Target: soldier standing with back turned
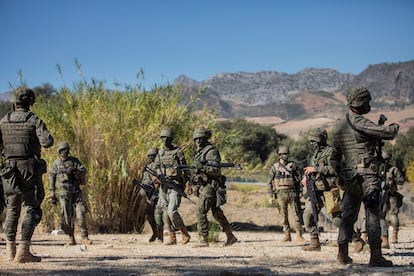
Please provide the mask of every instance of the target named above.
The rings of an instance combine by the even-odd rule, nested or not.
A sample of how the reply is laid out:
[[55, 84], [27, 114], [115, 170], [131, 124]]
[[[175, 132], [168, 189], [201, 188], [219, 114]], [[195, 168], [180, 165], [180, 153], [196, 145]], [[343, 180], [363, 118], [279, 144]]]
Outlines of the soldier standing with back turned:
[[[37, 115], [30, 111], [30, 107], [35, 103], [35, 95], [32, 89], [22, 86], [14, 90], [12, 99], [14, 110], [6, 114], [0, 121], [0, 146], [4, 165], [1, 171], [1, 175], [7, 206], [6, 229], [6, 260], [14, 260], [21, 263], [30, 262], [40, 262], [42, 258], [32, 255], [30, 251], [31, 239], [35, 228], [42, 218], [42, 213], [41, 204], [44, 198], [44, 189], [42, 179], [42, 174], [46, 173], [47, 169], [46, 163], [41, 157], [41, 147], [47, 148], [53, 145], [53, 138], [43, 122]], [[21, 234], [21, 240], [16, 254], [16, 234], [22, 205], [26, 210], [25, 215], [22, 219]]]
[[279, 159], [271, 168], [269, 173], [268, 188], [269, 197], [270, 204], [273, 204], [276, 197], [279, 204], [283, 219], [284, 242], [290, 242], [291, 240], [290, 228], [288, 210], [290, 206], [295, 221], [296, 241], [302, 243], [307, 241], [302, 237], [303, 231], [301, 207], [296, 197], [299, 197], [300, 185], [300, 177], [301, 173], [295, 162], [289, 160], [289, 148], [286, 146], [279, 146], [277, 152]]
[[[339, 264], [348, 264], [353, 262], [348, 253], [348, 245], [352, 240], [354, 224], [358, 217], [358, 213], [362, 202], [364, 203], [366, 219], [366, 225], [371, 254], [369, 265], [376, 267], [385, 267], [392, 266], [392, 262], [384, 258], [381, 251], [380, 208], [380, 194], [379, 171], [381, 157], [377, 151], [379, 142], [383, 139], [390, 140], [395, 139], [400, 126], [394, 122], [388, 126], [377, 124], [364, 117], [370, 110], [371, 95], [365, 87], [348, 90], [347, 97], [347, 102], [349, 110], [345, 118], [336, 122], [333, 131], [333, 135], [331, 164], [342, 178], [345, 192], [342, 201], [342, 215], [339, 228], [338, 241], [338, 253], [337, 260]], [[342, 161], [346, 161], [344, 167]]]

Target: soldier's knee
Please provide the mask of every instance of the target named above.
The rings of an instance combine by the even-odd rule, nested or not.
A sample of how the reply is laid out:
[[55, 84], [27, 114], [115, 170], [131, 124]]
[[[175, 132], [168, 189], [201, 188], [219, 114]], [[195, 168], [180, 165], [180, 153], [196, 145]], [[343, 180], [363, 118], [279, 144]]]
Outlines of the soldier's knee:
[[29, 207], [27, 209], [27, 213], [32, 219], [36, 226], [39, 222], [40, 223], [42, 216], [43, 213], [41, 208]]

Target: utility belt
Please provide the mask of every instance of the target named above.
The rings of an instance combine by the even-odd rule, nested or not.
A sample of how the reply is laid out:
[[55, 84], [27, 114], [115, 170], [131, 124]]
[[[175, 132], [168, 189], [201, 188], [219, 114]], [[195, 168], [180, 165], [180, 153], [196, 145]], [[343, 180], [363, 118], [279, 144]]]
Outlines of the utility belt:
[[29, 169], [29, 171], [33, 171], [33, 173], [43, 174], [47, 172], [47, 165], [45, 160], [43, 159], [38, 159], [31, 157], [27, 158], [21, 157], [17, 158], [10, 158], [3, 161], [5, 167], [25, 167]]
[[382, 166], [384, 165], [379, 162], [376, 162], [372, 161], [369, 163], [363, 163], [357, 164], [357, 168], [356, 169], [359, 174], [364, 174], [362, 175], [370, 174], [379, 175], [381, 165]]

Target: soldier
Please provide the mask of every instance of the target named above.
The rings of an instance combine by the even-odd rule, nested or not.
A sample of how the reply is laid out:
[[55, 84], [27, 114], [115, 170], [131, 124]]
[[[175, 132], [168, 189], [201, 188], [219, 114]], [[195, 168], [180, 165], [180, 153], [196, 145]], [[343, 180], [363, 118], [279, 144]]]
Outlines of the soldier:
[[286, 146], [279, 146], [277, 153], [279, 157], [279, 161], [272, 166], [269, 173], [268, 182], [269, 203], [274, 205], [276, 197], [283, 217], [283, 230], [285, 235], [283, 239], [284, 242], [291, 242], [290, 226], [288, 216], [288, 208], [291, 208], [295, 222], [296, 238], [296, 242], [307, 242], [302, 236], [303, 232], [302, 217], [302, 211], [299, 198], [300, 186], [300, 179], [301, 173], [295, 162], [289, 160], [289, 148]]
[[[341, 218], [340, 205], [340, 194], [339, 189], [336, 185], [336, 174], [330, 163], [330, 157], [332, 153], [332, 149], [330, 145], [327, 144], [327, 131], [324, 129], [317, 128], [311, 130], [309, 133], [308, 140], [314, 151], [311, 161], [311, 165], [304, 168], [305, 175], [314, 179], [317, 202], [316, 207], [318, 216], [323, 207], [326, 206], [327, 213], [331, 215], [332, 223], [339, 228], [340, 216]], [[308, 251], [321, 251], [317, 226], [313, 218], [312, 203], [307, 199], [305, 206], [305, 210], [303, 215], [305, 226], [309, 228], [311, 233], [311, 243], [307, 246], [302, 247], [303, 250]], [[304, 176], [302, 183], [307, 184], [303, 181], [306, 181]]]
[[[0, 122], [0, 145], [4, 166], [0, 173], [2, 179], [7, 208], [6, 227], [5, 232], [7, 240], [6, 243], [6, 260], [14, 260], [21, 263], [30, 262], [40, 262], [42, 258], [32, 255], [30, 252], [31, 239], [36, 226], [40, 222], [42, 215], [41, 204], [44, 198], [44, 189], [42, 180], [42, 176], [47, 170], [46, 162], [41, 157], [41, 147], [47, 148], [53, 145], [54, 141], [46, 126], [40, 118], [29, 109], [35, 103], [35, 95], [33, 90], [24, 86], [16, 88], [13, 92], [13, 110], [5, 115]], [[18, 223], [22, 206], [26, 209], [25, 215], [22, 219], [21, 234], [21, 240], [16, 254], [16, 235]]]
[[[391, 243], [398, 243], [399, 219], [398, 215], [399, 213], [399, 209], [403, 203], [403, 195], [398, 192], [398, 186], [402, 186], [404, 183], [404, 178], [400, 170], [396, 167], [389, 163], [392, 156], [390, 152], [383, 152], [383, 158], [386, 164], [385, 171], [385, 178], [386, 184], [388, 188], [388, 199], [386, 203], [386, 211], [389, 217], [390, 223], [393, 229]], [[384, 222], [380, 224], [384, 229], [381, 230], [383, 234], [384, 239], [382, 245], [383, 248], [389, 246], [388, 241], [388, 226], [385, 222], [385, 217]]]
[[74, 222], [76, 218], [81, 234], [83, 245], [89, 245], [93, 243], [88, 237], [88, 230], [86, 220], [87, 207], [84, 201], [80, 186], [86, 184], [86, 169], [79, 159], [70, 155], [70, 147], [67, 141], [63, 141], [58, 144], [57, 149], [59, 156], [59, 158], [54, 161], [49, 175], [50, 184], [49, 188], [51, 196], [51, 202], [55, 205], [57, 204], [57, 200], [55, 192], [56, 188], [59, 190], [59, 198], [61, 209], [61, 229], [70, 237], [66, 245], [70, 246], [76, 244], [74, 232]]
[[377, 151], [378, 145], [382, 139], [391, 140], [395, 138], [399, 129], [399, 124], [393, 123], [388, 126], [374, 123], [362, 115], [370, 112], [370, 106], [371, 96], [368, 90], [364, 87], [348, 90], [347, 99], [349, 110], [345, 118], [337, 121], [333, 130], [333, 151], [331, 157], [331, 163], [343, 181], [344, 194], [342, 201], [342, 214], [339, 228], [338, 243], [338, 252], [337, 261], [341, 264], [348, 264], [353, 262], [348, 253], [348, 244], [352, 239], [353, 231], [353, 227], [358, 217], [358, 213], [362, 202], [364, 202], [368, 240], [370, 247], [371, 254], [369, 264], [370, 266], [379, 267], [392, 266], [392, 262], [384, 258], [381, 251], [380, 226], [380, 196], [379, 173], [379, 161], [381, 157]]
[[[197, 206], [197, 227], [199, 235], [199, 243], [193, 247], [209, 247], [208, 234], [208, 222], [207, 215], [210, 209], [214, 218], [221, 226], [227, 237], [227, 239], [224, 246], [230, 246], [238, 241], [234, 235], [230, 225], [220, 206], [225, 203], [223, 199], [224, 199], [226, 195], [225, 176], [222, 175], [220, 166], [221, 158], [219, 151], [208, 141], [211, 136], [211, 132], [204, 128], [196, 128], [193, 133], [193, 139], [196, 145], [196, 151], [194, 159], [194, 165], [197, 167], [193, 179], [193, 183], [196, 196], [199, 198]], [[207, 161], [208, 165], [202, 165]]]
[[[159, 182], [155, 181], [154, 177], [148, 172], [144, 170], [142, 179], [140, 185], [140, 191], [141, 195], [147, 197], [146, 214], [146, 218], [152, 230], [152, 235], [149, 240], [149, 242], [153, 242], [157, 239], [162, 240], [162, 223], [160, 226], [160, 231], [159, 231], [154, 215], [155, 207], [157, 204], [159, 195], [158, 194], [159, 186]], [[147, 153], [147, 157], [151, 162], [146, 166], [153, 170], [156, 170], [156, 166], [155, 159], [158, 152], [158, 148], [150, 148]]]
[[176, 230], [181, 230], [182, 236], [182, 244], [187, 244], [191, 238], [181, 216], [178, 211], [181, 201], [181, 196], [177, 190], [178, 189], [184, 190], [186, 184], [189, 180], [189, 176], [188, 171], [179, 170], [176, 166], [179, 165], [183, 165], [187, 164], [181, 148], [172, 144], [174, 137], [173, 131], [169, 128], [166, 127], [161, 130], [160, 137], [163, 143], [163, 148], [158, 151], [157, 160], [157, 166], [166, 177], [173, 182], [173, 186], [168, 186], [163, 183], [159, 192], [159, 198], [158, 203], [167, 216], [164, 216], [169, 232], [169, 240], [165, 245], [170, 245], [177, 244], [176, 235]]

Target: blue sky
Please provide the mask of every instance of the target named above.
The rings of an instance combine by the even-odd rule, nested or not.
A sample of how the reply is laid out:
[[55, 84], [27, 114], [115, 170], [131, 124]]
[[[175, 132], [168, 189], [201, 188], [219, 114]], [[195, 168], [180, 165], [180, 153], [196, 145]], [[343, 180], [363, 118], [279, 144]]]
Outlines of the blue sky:
[[[358, 74], [371, 64], [414, 60], [414, 1], [406, 0], [301, 0], [278, 1], [274, 0], [152, 0], [144, 1], [106, 0], [0, 0], [0, 93], [9, 90], [11, 85], [18, 85], [20, 69], [24, 80], [30, 86], [35, 86], [48, 82], [57, 88], [66, 85], [70, 87], [82, 79], [75, 65], [75, 59], [80, 63], [86, 80], [94, 79], [105, 81], [107, 88], [113, 88], [115, 82], [125, 85], [143, 84], [146, 88], [171, 83], [179, 75], [184, 74], [198, 81], [205, 80], [219, 73], [277, 71], [292, 74], [306, 68], [333, 68], [342, 73]], [[136, 78], [142, 68], [145, 78]], [[63, 79], [58, 73], [57, 65], [61, 66]]]

